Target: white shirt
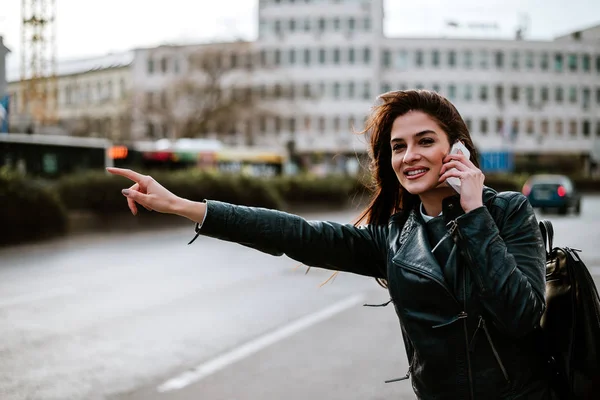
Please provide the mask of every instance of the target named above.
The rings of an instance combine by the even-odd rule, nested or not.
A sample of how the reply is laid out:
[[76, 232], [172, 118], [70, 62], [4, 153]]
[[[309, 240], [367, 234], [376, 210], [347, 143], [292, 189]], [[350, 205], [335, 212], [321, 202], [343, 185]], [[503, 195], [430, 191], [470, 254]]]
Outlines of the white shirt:
[[[421, 202], [420, 207], [420, 212], [425, 222], [427, 222], [435, 217], [427, 215], [426, 215], [424, 211], [423, 205]], [[441, 216], [442, 214], [442, 212], [440, 212], [438, 216]]]

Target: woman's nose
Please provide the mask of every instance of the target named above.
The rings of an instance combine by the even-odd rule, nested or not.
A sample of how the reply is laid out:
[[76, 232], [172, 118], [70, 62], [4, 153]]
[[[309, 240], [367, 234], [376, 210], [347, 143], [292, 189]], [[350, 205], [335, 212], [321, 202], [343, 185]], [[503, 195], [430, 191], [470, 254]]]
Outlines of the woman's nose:
[[404, 159], [403, 162], [409, 164], [421, 158], [420, 154], [415, 149], [407, 148], [404, 155]]

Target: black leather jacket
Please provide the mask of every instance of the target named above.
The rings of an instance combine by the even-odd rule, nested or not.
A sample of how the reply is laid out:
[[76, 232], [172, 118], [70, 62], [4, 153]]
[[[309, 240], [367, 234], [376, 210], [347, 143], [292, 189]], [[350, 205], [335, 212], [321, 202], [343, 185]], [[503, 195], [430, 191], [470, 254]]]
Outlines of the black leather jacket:
[[413, 389], [419, 399], [550, 399], [549, 382], [539, 346], [539, 320], [545, 308], [545, 250], [533, 210], [524, 196], [514, 192], [497, 193], [489, 188], [484, 188], [483, 199], [486, 205], [465, 214], [456, 195], [443, 201], [444, 224], [451, 233], [446, 264], [441, 266], [432, 252], [426, 225], [418, 211], [412, 209], [407, 216], [400, 213], [392, 216], [387, 226], [360, 226], [320, 221], [308, 221], [300, 217], [277, 211], [232, 205], [208, 200], [208, 212], [200, 234], [245, 245], [273, 255], [286, 255], [307, 265], [387, 279], [390, 293], [398, 315], [409, 360]]

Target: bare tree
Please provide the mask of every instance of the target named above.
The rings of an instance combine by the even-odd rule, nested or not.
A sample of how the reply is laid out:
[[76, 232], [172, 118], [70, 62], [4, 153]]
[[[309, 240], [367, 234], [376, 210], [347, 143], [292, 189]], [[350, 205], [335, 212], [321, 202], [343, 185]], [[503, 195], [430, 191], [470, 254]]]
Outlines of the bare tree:
[[257, 83], [256, 55], [252, 50], [251, 43], [243, 42], [204, 45], [188, 55], [187, 71], [171, 82], [170, 86], [158, 92], [146, 92], [144, 101], [140, 102], [141, 112], [147, 123], [161, 126], [163, 131], [169, 139], [204, 137], [208, 135], [214, 135], [226, 141], [233, 136], [243, 135], [245, 143], [250, 146], [253, 142], [253, 127], [263, 125], [264, 118], [278, 116], [273, 100], [284, 98], [287, 94], [278, 84], [272, 93], [266, 93], [266, 87]]

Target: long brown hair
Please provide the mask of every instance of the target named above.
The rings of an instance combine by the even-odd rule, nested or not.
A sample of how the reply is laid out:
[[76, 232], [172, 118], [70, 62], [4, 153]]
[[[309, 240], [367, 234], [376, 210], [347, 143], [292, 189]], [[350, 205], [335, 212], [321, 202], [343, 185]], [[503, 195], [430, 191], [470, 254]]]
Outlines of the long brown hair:
[[[420, 111], [425, 113], [435, 120], [448, 137], [449, 143], [453, 144], [458, 140], [462, 141], [470, 153], [470, 160], [479, 168], [478, 156], [467, 127], [460, 114], [451, 102], [436, 92], [425, 90], [405, 90], [385, 93], [378, 97], [378, 103], [373, 108], [364, 130], [358, 133], [367, 135], [369, 142], [370, 169], [372, 181], [371, 186], [371, 201], [354, 225], [365, 223], [369, 224], [386, 225], [391, 215], [399, 212], [403, 213], [405, 219], [411, 209], [418, 205], [418, 196], [411, 194], [402, 187], [391, 165], [392, 152], [390, 143], [392, 126], [397, 117], [401, 116], [411, 111]], [[386, 282], [378, 279], [379, 283], [385, 286]]]
[[391, 164], [392, 153], [390, 143], [392, 126], [396, 118], [412, 111], [420, 111], [425, 113], [435, 120], [442, 129], [448, 136], [448, 140], [452, 144], [459, 140], [463, 142], [471, 154], [470, 160], [479, 168], [478, 156], [467, 127], [459, 113], [452, 103], [438, 93], [427, 90], [405, 90], [384, 93], [378, 97], [378, 104], [374, 106], [368, 119], [364, 130], [358, 133], [368, 136], [370, 144], [369, 148], [370, 168], [372, 181], [371, 188], [372, 193], [370, 202], [357, 223], [365, 222], [369, 224], [387, 224], [391, 215], [397, 212], [408, 211], [417, 204], [418, 196], [410, 194], [400, 184]]

